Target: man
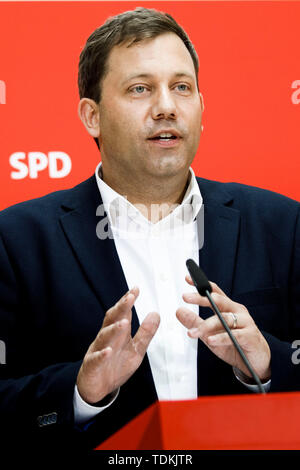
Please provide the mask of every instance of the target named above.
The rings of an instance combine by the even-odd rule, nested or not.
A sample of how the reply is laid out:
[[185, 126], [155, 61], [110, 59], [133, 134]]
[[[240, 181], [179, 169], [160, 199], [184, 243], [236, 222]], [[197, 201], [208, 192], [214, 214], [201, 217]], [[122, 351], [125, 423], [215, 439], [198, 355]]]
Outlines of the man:
[[[216, 316], [212, 315], [207, 300], [196, 293], [191, 280], [186, 274], [185, 259], [192, 258], [199, 262], [212, 281], [214, 299], [267, 391], [286, 391], [299, 389], [299, 371], [292, 361], [291, 341], [298, 337], [300, 316], [299, 283], [300, 279], [298, 203], [282, 196], [247, 186], [196, 179], [190, 167], [199, 143], [204, 103], [197, 82], [198, 62], [196, 53], [186, 34], [169, 15], [141, 8], [110, 19], [92, 34], [81, 54], [79, 68], [80, 118], [100, 149], [102, 162], [97, 168], [94, 176], [71, 190], [59, 192], [4, 210], [0, 218], [1, 246], [0, 250], [1, 340], [6, 344], [6, 364], [1, 366], [0, 398], [2, 435], [14, 436], [34, 445], [93, 447], [158, 399], [193, 399], [200, 395], [247, 393], [255, 386]], [[204, 212], [204, 243], [202, 248], [201, 233]]]

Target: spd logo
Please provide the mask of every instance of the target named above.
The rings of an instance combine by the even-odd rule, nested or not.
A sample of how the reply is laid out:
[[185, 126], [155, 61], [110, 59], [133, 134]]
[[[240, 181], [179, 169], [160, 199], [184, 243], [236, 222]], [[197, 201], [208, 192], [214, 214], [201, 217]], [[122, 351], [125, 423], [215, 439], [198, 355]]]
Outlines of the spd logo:
[[72, 164], [70, 157], [66, 153], [58, 151], [52, 151], [47, 154], [40, 152], [29, 152], [26, 156], [26, 152], [16, 152], [11, 155], [9, 159], [10, 165], [16, 171], [12, 171], [10, 175], [12, 179], [17, 180], [23, 179], [27, 177], [34, 179], [38, 178], [39, 172], [46, 170], [48, 167], [49, 178], [64, 178], [71, 172]]

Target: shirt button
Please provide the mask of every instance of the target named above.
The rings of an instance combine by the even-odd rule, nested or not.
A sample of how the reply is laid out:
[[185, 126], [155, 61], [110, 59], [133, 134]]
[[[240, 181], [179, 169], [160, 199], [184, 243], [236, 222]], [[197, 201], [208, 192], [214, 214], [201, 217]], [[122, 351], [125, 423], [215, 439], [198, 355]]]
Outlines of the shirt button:
[[164, 273], [160, 273], [159, 277], [162, 282], [167, 282], [169, 280], [168, 276]]
[[177, 379], [179, 382], [183, 382], [185, 379], [185, 375], [179, 374], [177, 375]]

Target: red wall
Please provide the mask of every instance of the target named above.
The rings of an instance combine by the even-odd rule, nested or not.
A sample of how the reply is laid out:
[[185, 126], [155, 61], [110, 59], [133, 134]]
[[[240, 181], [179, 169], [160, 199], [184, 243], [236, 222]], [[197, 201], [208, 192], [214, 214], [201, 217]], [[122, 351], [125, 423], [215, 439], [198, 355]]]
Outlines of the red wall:
[[[172, 2], [111, 2], [0, 2], [0, 208], [59, 189], [70, 187], [91, 175], [99, 159], [99, 154], [93, 141], [87, 134], [77, 116], [77, 68], [79, 54], [89, 34], [109, 16], [142, 5], [170, 12], [186, 30], [195, 44], [200, 60], [199, 84], [205, 100], [204, 129], [197, 155], [193, 165], [196, 175], [223, 181], [237, 181], [274, 190], [300, 200], [299, 170], [300, 144], [300, 2], [190, 2], [186, 1]], [[45, 168], [37, 172], [36, 163]]]

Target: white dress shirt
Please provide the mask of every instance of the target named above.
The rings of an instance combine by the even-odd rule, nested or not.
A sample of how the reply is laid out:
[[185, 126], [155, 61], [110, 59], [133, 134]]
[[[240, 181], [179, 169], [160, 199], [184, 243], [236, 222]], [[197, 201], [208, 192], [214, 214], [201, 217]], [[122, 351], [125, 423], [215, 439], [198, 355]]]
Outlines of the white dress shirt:
[[[158, 312], [161, 318], [160, 325], [148, 348], [147, 352], [157, 394], [159, 400], [197, 399], [197, 340], [188, 337], [186, 328], [177, 320], [175, 313], [178, 308], [186, 305], [182, 298], [183, 292], [195, 292], [195, 288], [185, 282], [185, 276], [188, 272], [185, 264], [188, 257], [199, 263], [199, 243], [196, 217], [202, 205], [202, 197], [193, 171], [190, 167], [189, 184], [182, 202], [167, 216], [155, 224], [151, 222], [123, 196], [117, 193], [102, 180], [101, 163], [96, 168], [95, 174], [120, 261], [129, 289], [138, 286], [140, 293], [134, 304], [140, 325], [149, 312]], [[81, 423], [91, 418], [111, 404], [101, 408], [89, 405], [83, 401], [75, 386], [74, 403], [75, 423]], [[198, 314], [199, 306], [189, 304], [188, 308]]]
[[[135, 286], [139, 287], [140, 293], [135, 303], [135, 307], [140, 325], [148, 313], [154, 311], [159, 313], [161, 318], [160, 325], [148, 348], [147, 352], [156, 389], [159, 400], [172, 400], [197, 398], [197, 340], [188, 337], [186, 328], [177, 319], [175, 313], [178, 307], [186, 305], [182, 298], [182, 293], [196, 290], [185, 282], [185, 276], [188, 272], [185, 263], [189, 257], [199, 262], [199, 249], [196, 217], [202, 204], [202, 198], [192, 168], [190, 174], [190, 182], [182, 203], [171, 214], [154, 224], [146, 218], [129, 202], [110, 188], [97, 174], [97, 182], [110, 223], [117, 251], [129, 289]], [[198, 313], [198, 306], [192, 306], [192, 310]]]

